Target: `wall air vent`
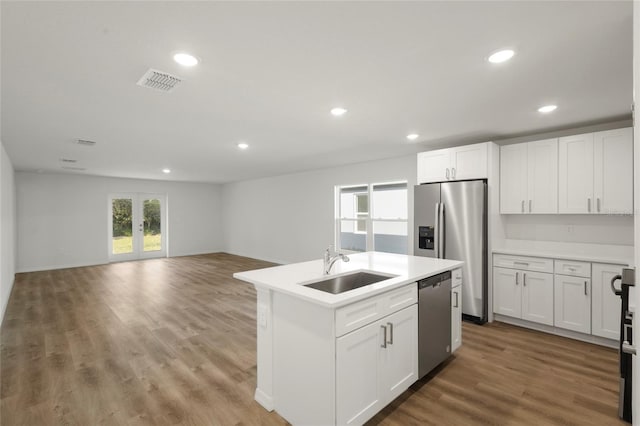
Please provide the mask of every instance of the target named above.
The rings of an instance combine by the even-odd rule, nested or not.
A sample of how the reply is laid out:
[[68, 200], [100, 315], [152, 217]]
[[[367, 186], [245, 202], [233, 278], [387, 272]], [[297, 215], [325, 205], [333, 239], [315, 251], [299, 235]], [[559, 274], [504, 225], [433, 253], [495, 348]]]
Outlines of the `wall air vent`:
[[77, 161], [76, 159], [62, 158], [59, 160], [63, 163], [76, 163]]
[[86, 146], [95, 146], [97, 142], [93, 141], [81, 139], [78, 139], [76, 142], [76, 144]]
[[86, 171], [86, 168], [79, 167], [63, 166], [62, 169], [74, 171]]
[[182, 82], [181, 78], [171, 74], [153, 69], [149, 69], [140, 79], [137, 83], [137, 85], [154, 89], [166, 92], [171, 92], [178, 84]]

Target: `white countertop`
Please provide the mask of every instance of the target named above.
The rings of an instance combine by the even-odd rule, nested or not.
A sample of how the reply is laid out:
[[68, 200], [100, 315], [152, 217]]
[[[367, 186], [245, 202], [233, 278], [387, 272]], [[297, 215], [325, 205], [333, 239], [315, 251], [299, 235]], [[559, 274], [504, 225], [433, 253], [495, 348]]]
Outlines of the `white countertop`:
[[[412, 282], [443, 272], [461, 267], [463, 262], [457, 261], [378, 252], [366, 252], [349, 255], [350, 262], [337, 261], [333, 266], [331, 274], [323, 276], [323, 263], [322, 259], [255, 270], [235, 273], [234, 278], [251, 283], [258, 288], [264, 288], [298, 297], [318, 304], [330, 307], [338, 307], [397, 288]], [[333, 294], [303, 286], [305, 284], [325, 278], [360, 270], [369, 271], [392, 275], [396, 277], [339, 294]]]

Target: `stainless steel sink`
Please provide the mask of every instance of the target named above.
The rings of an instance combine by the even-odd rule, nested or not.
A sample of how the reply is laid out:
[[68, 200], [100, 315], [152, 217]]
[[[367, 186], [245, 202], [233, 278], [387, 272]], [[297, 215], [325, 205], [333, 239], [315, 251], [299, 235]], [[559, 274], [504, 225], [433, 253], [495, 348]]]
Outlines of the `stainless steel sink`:
[[372, 284], [392, 278], [396, 276], [382, 275], [369, 272], [359, 271], [358, 272], [342, 275], [332, 277], [322, 280], [307, 284], [304, 286], [334, 294], [338, 294]]

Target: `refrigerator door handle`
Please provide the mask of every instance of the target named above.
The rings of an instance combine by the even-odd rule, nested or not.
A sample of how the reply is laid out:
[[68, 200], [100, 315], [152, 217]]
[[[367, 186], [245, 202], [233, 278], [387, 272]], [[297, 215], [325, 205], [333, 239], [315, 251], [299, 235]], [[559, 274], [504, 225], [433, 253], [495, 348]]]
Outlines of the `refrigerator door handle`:
[[439, 203], [440, 207], [440, 211], [438, 219], [439, 237], [439, 258], [445, 259], [445, 252], [444, 241], [445, 231], [444, 227], [445, 227], [444, 211], [445, 207], [444, 203]]
[[439, 234], [439, 217], [440, 203], [436, 201], [435, 205], [435, 209], [434, 220], [435, 223], [434, 228], [434, 244], [435, 258], [439, 258], [439, 239], [440, 241]]

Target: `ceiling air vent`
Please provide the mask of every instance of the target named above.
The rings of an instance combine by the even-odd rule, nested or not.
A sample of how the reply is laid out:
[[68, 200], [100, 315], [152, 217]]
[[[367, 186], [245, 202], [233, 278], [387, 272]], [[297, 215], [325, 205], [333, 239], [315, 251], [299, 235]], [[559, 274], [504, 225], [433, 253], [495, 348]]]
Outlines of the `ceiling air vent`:
[[154, 89], [166, 92], [171, 92], [178, 84], [182, 82], [181, 78], [168, 73], [152, 69], [149, 69], [140, 79], [137, 83], [137, 85]]
[[86, 146], [95, 146], [97, 142], [93, 141], [81, 139], [78, 139], [76, 142], [76, 144]]
[[76, 159], [62, 158], [59, 160], [63, 163], [76, 163], [77, 161]]

